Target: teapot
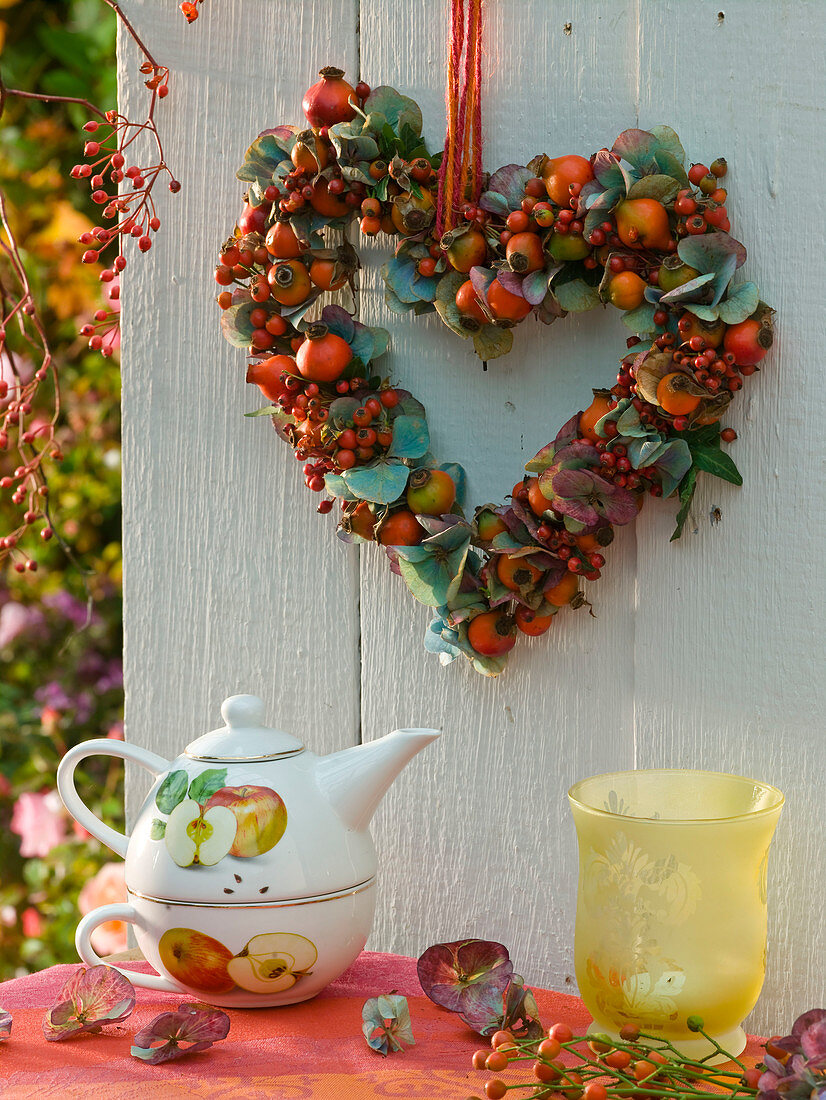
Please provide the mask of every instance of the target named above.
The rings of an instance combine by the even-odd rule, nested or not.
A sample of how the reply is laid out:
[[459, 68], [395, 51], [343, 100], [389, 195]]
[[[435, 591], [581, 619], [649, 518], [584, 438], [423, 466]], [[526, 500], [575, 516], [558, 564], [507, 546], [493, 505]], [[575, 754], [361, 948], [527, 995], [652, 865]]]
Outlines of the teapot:
[[[105, 739], [87, 741], [68, 751], [58, 767], [57, 788], [67, 809], [83, 828], [124, 858], [128, 903], [102, 906], [86, 915], [77, 926], [76, 943], [81, 960], [93, 966], [102, 962], [91, 945], [91, 932], [104, 921], [119, 920], [133, 924], [138, 947], [158, 973], [123, 972], [135, 985], [186, 995], [224, 1007], [263, 1007], [301, 1002], [314, 996], [355, 961], [370, 933], [375, 905], [377, 855], [367, 827], [382, 797], [405, 763], [440, 734], [432, 729], [399, 729], [382, 738], [319, 757], [288, 733], [264, 727], [264, 703], [253, 695], [228, 697], [220, 708], [225, 725], [194, 740], [174, 762], [132, 744]], [[134, 761], [157, 777], [128, 836], [105, 824], [84, 804], [75, 787], [74, 772], [81, 760], [96, 753]]]

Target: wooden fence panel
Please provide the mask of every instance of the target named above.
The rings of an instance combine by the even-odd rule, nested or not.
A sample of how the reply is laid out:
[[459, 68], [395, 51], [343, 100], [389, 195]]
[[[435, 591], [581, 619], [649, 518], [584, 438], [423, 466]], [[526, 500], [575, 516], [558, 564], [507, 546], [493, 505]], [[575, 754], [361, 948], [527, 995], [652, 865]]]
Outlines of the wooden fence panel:
[[[242, 413], [260, 406], [258, 391], [244, 385], [245, 358], [221, 337], [213, 274], [219, 244], [231, 233], [245, 187], [234, 176], [246, 148], [261, 129], [298, 117], [301, 96], [320, 64], [332, 57], [353, 70], [356, 63], [356, 6], [335, 0], [305, 4], [223, 0], [189, 28], [175, 3], [134, 0], [125, 9], [160, 61], [172, 69], [171, 94], [157, 108], [166, 156], [185, 186], [177, 196], [166, 196], [160, 214], [165, 223], [151, 255], [129, 266], [124, 276], [123, 333], [125, 667], [128, 739], [173, 755], [196, 735], [221, 724], [219, 706], [226, 695], [252, 691], [265, 699], [271, 724], [295, 732], [323, 752], [359, 740], [358, 555], [329, 537], [330, 517], [319, 516], [289, 449], [277, 444], [267, 420], [245, 420]], [[125, 112], [139, 117], [147, 102], [131, 43], [121, 35], [121, 73]], [[130, 780], [130, 813], [146, 776]]]
[[[766, 991], [751, 1024], [776, 1029], [798, 1009], [824, 1000], [824, 929], [818, 900], [826, 884], [822, 815], [823, 735], [823, 457], [824, 389], [816, 383], [825, 324], [817, 294], [825, 272], [814, 175], [823, 151], [823, 24], [819, 1], [571, 0], [563, 7], [540, 0], [486, 0], [485, 167], [609, 145], [626, 126], [674, 125], [692, 158], [728, 156], [733, 228], [750, 250], [747, 272], [779, 312], [779, 345], [730, 416], [742, 439], [731, 451], [747, 482], [741, 491], [705, 478], [681, 543], [668, 545], [676, 507], [652, 502], [611, 548], [603, 580], [589, 588], [595, 615], [562, 613], [547, 638], [517, 647], [503, 678], [487, 681], [461, 660], [446, 670], [420, 645], [429, 618], [375, 548], [344, 548], [332, 536], [333, 518], [318, 517], [289, 451], [261, 423], [241, 419], [257, 402], [242, 386], [243, 360], [220, 337], [212, 278], [215, 248], [228, 232], [242, 191], [233, 174], [250, 139], [265, 126], [300, 120], [300, 96], [322, 64], [336, 63], [373, 84], [390, 83], [421, 103], [431, 148], [444, 140], [445, 0], [312, 0], [210, 0], [193, 29], [166, 0], [130, 0], [125, 10], [173, 74], [172, 94], [159, 108], [167, 154], [184, 183], [149, 262], [135, 263], [124, 282], [124, 448], [127, 735], [170, 755], [216, 721], [223, 695], [242, 690], [262, 693], [274, 721], [322, 751], [379, 736], [397, 725], [437, 725], [445, 734], [402, 774], [373, 821], [383, 877], [372, 947], [415, 954], [434, 941], [476, 934], [505, 941], [527, 981], [570, 988], [577, 852], [564, 792], [578, 777], [613, 768], [671, 766], [729, 769], [775, 782], [789, 796], [770, 870], [770, 951]], [[467, 465], [470, 504], [504, 499], [527, 460], [590, 395], [590, 387], [611, 384], [626, 332], [611, 308], [544, 328], [530, 322], [517, 332], [513, 353], [483, 371], [472, 353], [432, 318], [398, 318], [386, 310], [378, 271], [388, 251], [363, 244], [361, 318], [393, 334], [385, 373], [415, 391], [428, 406], [435, 453]], [[132, 115], [143, 108], [133, 49], [122, 41], [121, 88]], [[130, 776], [130, 807], [134, 810], [143, 779]]]

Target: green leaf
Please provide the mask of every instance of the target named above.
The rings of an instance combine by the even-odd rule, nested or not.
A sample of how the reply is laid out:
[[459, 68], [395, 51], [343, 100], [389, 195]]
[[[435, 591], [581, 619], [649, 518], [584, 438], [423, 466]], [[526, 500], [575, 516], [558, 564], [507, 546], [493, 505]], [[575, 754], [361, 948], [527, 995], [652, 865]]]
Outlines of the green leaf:
[[230, 344], [236, 347], [245, 348], [249, 346], [254, 327], [250, 319], [251, 312], [256, 307], [256, 303], [248, 301], [230, 307], [221, 313], [220, 322], [223, 335]]
[[[655, 467], [663, 492], [663, 496], [667, 498], [676, 490], [689, 470], [692, 466], [692, 456], [686, 440], [678, 438], [662, 443], [654, 458], [648, 458], [648, 464]], [[628, 454], [632, 453], [633, 443], [628, 446]]]
[[628, 192], [628, 199], [651, 198], [665, 204], [675, 198], [680, 188], [680, 184], [672, 176], [659, 174], [651, 174], [643, 177], [632, 185]]
[[674, 541], [681, 537], [685, 523], [687, 519], [691, 503], [696, 487], [696, 471], [693, 466], [688, 472], [682, 482], [679, 489], [679, 498], [681, 506], [677, 514], [675, 529], [671, 536], [670, 541]]
[[719, 303], [718, 314], [720, 319], [729, 325], [737, 324], [749, 318], [756, 311], [759, 301], [759, 291], [757, 285], [751, 282], [746, 282], [731, 289], [724, 300]]
[[[669, 153], [681, 164], [685, 164], [685, 152], [681, 142], [676, 132], [670, 127], [666, 125], [660, 125], [651, 128], [650, 132], [656, 139], [658, 148], [657, 152], [661, 149]], [[656, 160], [657, 153], [655, 155]]]
[[680, 241], [676, 252], [682, 261], [702, 273], [714, 272], [715, 278], [707, 289], [711, 295], [705, 299], [709, 307], [717, 307], [734, 273], [746, 261], [746, 248], [727, 233], [718, 231], [701, 235], [691, 235]]
[[189, 786], [189, 797], [201, 805], [205, 804], [212, 795], [226, 785], [226, 768], [219, 769], [208, 769], [197, 776]]
[[398, 299], [404, 303], [413, 303], [420, 300], [420, 296], [414, 288], [413, 285], [417, 272], [415, 263], [409, 260], [395, 257], [382, 266], [381, 274], [386, 286], [390, 288]]
[[470, 334], [461, 324], [461, 315], [455, 301], [456, 293], [465, 280], [464, 274], [454, 271], [443, 276], [438, 285], [434, 305], [443, 322], [458, 335], [464, 338], [468, 338]]
[[415, 546], [406, 546], [397, 548], [399, 570], [402, 576], [415, 598], [428, 606], [437, 607], [447, 604], [458, 594], [470, 544], [470, 528], [465, 522], [448, 528]]
[[474, 348], [478, 357], [485, 362], [506, 354], [511, 350], [513, 343], [513, 333], [511, 329], [501, 328], [491, 324], [483, 325], [480, 331], [473, 334]]
[[379, 460], [364, 466], [354, 467], [343, 474], [346, 485], [355, 497], [376, 503], [389, 504], [400, 498], [405, 489], [410, 471], [402, 462]]
[[680, 160], [668, 152], [660, 149], [654, 153], [654, 160], [656, 165], [660, 172], [674, 178], [678, 183], [681, 188], [689, 187], [689, 182], [688, 177], [684, 167], [684, 154]]
[[591, 286], [580, 279], [575, 279], [561, 284], [554, 284], [553, 291], [560, 306], [570, 312], [585, 312], [600, 304], [598, 288]]
[[277, 406], [269, 405], [250, 412], [244, 413], [244, 416], [248, 418], [254, 418], [266, 415], [271, 416], [284, 411]]
[[709, 473], [733, 484], [739, 486], [743, 484], [742, 477], [730, 456], [717, 447], [701, 445], [691, 449], [694, 466], [698, 469]]
[[716, 422], [687, 432], [683, 434], [691, 449], [695, 449], [698, 445], [703, 444], [718, 445], [720, 436], [720, 424]]
[[246, 152], [244, 162], [236, 173], [237, 178], [243, 181], [252, 182], [257, 181], [265, 187], [272, 181], [273, 175], [279, 164], [289, 159], [280, 145], [275, 135], [265, 134], [256, 139], [249, 147]]
[[419, 107], [411, 100], [414, 108], [405, 110], [399, 117], [399, 130], [401, 150], [402, 155], [409, 161], [415, 159], [414, 150], [418, 148], [421, 142], [422, 117]]
[[373, 189], [373, 196], [379, 199], [379, 201], [383, 202], [387, 199], [388, 189], [390, 181], [390, 176], [388, 174], [378, 181], [378, 182]]
[[670, 304], [689, 300], [715, 280], [716, 276], [714, 272], [710, 272], [698, 276], [682, 284], [678, 287], [661, 295], [660, 300], [661, 304]]
[[150, 830], [150, 839], [155, 840], [160, 840], [164, 838], [166, 829], [166, 822], [156, 818], [152, 820]]
[[[492, 541], [492, 547], [497, 550], [514, 551], [522, 549], [524, 545], [514, 536], [510, 532], [506, 531], [496, 535]], [[491, 577], [491, 583], [497, 578]]]
[[384, 289], [384, 297], [385, 303], [391, 311], [397, 314], [404, 314], [409, 312], [415, 308], [416, 303], [408, 303], [401, 301], [392, 289], [385, 282]]
[[400, 557], [398, 563], [401, 575], [415, 599], [427, 606], [438, 607], [447, 602], [451, 583], [451, 579], [435, 558], [420, 562], [410, 562]]
[[325, 487], [328, 493], [339, 499], [348, 500], [353, 500], [357, 499], [349, 490], [344, 479], [340, 474], [328, 473], [325, 476]]
[[329, 408], [328, 419], [329, 423], [334, 424], [338, 421], [348, 422], [352, 419], [352, 415], [361, 404], [358, 398], [347, 396], [338, 397], [332, 401]]
[[637, 307], [622, 314], [622, 323], [637, 334], [656, 332], [657, 326], [654, 321], [654, 315], [657, 307], [648, 302], [643, 302]]
[[396, 419], [401, 415], [426, 417], [426, 411], [424, 405], [420, 402], [407, 391], [400, 391], [402, 395], [398, 405], [394, 409], [390, 410], [391, 414], [391, 419]]
[[188, 774], [183, 770], [175, 770], [167, 775], [156, 793], [155, 800], [158, 809], [165, 814], [170, 814], [175, 807], [185, 798], [188, 784]]
[[386, 329], [378, 327], [370, 327], [370, 331], [373, 341], [373, 351], [371, 361], [379, 358], [386, 353], [390, 342], [390, 333]]
[[364, 112], [368, 115], [374, 112], [379, 112], [384, 115], [389, 125], [395, 127], [400, 124], [409, 127], [419, 136], [422, 131], [422, 116], [419, 108], [415, 101], [388, 86], [381, 86], [372, 90], [363, 106]]
[[714, 307], [688, 302], [684, 302], [685, 309], [692, 313], [700, 319], [709, 322], [715, 321], [718, 317], [718, 307]]
[[424, 417], [415, 417], [402, 415], [395, 418], [392, 423], [393, 436], [391, 445], [387, 453], [391, 457], [407, 459], [417, 459], [426, 453], [430, 445], [430, 440], [427, 422]]

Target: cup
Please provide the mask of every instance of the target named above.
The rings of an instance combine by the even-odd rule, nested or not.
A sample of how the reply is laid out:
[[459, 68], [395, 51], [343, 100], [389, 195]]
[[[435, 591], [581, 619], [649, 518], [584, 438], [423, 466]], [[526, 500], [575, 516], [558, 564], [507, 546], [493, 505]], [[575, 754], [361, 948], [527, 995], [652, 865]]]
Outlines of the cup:
[[714, 1045], [688, 1028], [687, 1017], [701, 1016], [704, 1030], [729, 1053], [739, 1055], [747, 1043], [742, 1023], [757, 1001], [765, 977], [767, 869], [769, 849], [785, 798], [778, 789], [746, 777], [694, 770], [640, 770], [595, 776], [576, 783], [568, 793], [580, 848], [575, 944], [575, 969], [581, 997], [595, 1020], [590, 1030], [616, 1036], [625, 1023], [669, 1041], [688, 1057], [704, 1058], [715, 1050]]

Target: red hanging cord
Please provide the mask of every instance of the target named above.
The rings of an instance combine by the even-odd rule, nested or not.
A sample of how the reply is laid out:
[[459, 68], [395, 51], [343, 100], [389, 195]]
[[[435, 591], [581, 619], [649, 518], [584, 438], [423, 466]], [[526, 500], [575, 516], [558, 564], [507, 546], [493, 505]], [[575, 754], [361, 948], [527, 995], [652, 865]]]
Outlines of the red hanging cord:
[[464, 0], [450, 0], [450, 10], [447, 63], [446, 107], [447, 125], [444, 154], [439, 174], [436, 228], [439, 235], [455, 226], [461, 215], [462, 206], [467, 202], [476, 203], [481, 192], [482, 173], [481, 162], [482, 143], [481, 128], [481, 70], [482, 0]]

